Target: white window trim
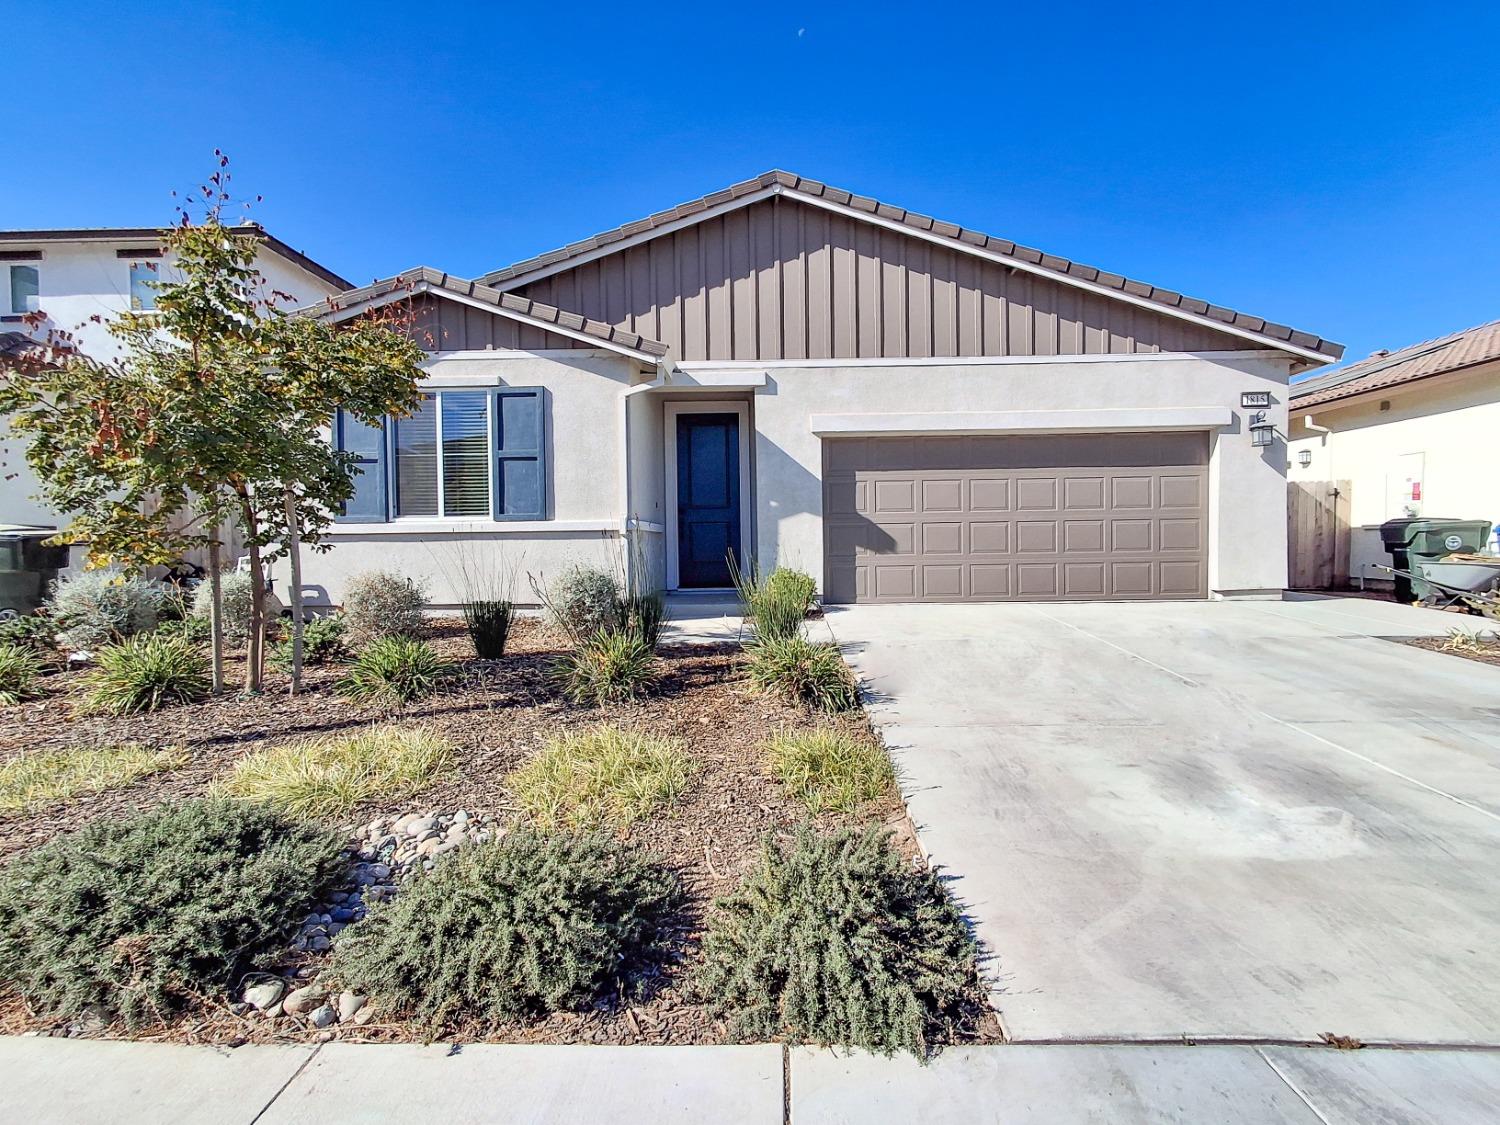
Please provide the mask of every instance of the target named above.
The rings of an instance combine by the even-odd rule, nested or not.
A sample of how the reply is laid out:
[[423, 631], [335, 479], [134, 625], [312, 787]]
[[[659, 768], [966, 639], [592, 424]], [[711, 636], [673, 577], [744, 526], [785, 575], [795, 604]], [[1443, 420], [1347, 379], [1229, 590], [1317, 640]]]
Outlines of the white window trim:
[[[663, 404], [666, 452], [666, 508], [665, 513], [667, 590], [680, 590], [679, 559], [678, 465], [677, 420], [679, 415], [697, 413], [733, 413], [738, 416], [740, 535], [741, 558], [736, 561], [742, 567], [755, 556], [751, 515], [753, 504], [751, 488], [749, 404], [742, 400], [709, 400], [705, 401], [671, 401]], [[694, 590], [715, 588], [693, 587]]]
[[[435, 419], [434, 424], [436, 459], [437, 514], [423, 515], [417, 514], [402, 516], [397, 511], [399, 500], [399, 483], [394, 489], [387, 485], [387, 525], [430, 525], [439, 531], [453, 525], [471, 526], [477, 522], [474, 516], [445, 516], [445, 498], [442, 395], [446, 393], [471, 393], [479, 389], [473, 386], [452, 386], [422, 386], [421, 395], [431, 395], [435, 401]], [[496, 422], [494, 396], [487, 395], [486, 409], [487, 465], [487, 509], [493, 513], [495, 501], [495, 465], [494, 446]], [[398, 481], [399, 453], [396, 434], [401, 419], [396, 419], [394, 425], [388, 426], [387, 449], [390, 481]], [[506, 526], [502, 522], [494, 526]]]

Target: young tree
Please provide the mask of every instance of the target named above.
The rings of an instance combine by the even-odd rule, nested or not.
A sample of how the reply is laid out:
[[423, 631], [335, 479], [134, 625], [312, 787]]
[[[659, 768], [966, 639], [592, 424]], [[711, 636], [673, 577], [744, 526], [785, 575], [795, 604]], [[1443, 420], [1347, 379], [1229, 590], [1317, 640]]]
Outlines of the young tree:
[[[123, 351], [118, 362], [103, 363], [72, 353], [52, 371], [0, 371], [0, 412], [12, 413], [12, 428], [31, 440], [26, 454], [54, 507], [77, 514], [60, 540], [89, 543], [93, 563], [118, 562], [131, 570], [175, 560], [186, 549], [205, 546], [210, 552], [216, 689], [222, 685], [222, 637], [218, 588], [223, 524], [237, 523], [246, 545], [253, 595], [245, 689], [259, 690], [262, 675], [267, 563], [306, 544], [316, 549], [335, 513], [354, 493], [357, 459], [333, 448], [323, 432], [340, 406], [368, 424], [409, 413], [417, 404], [422, 350], [410, 335], [410, 307], [399, 301], [343, 326], [287, 312], [288, 295], [270, 291], [255, 266], [257, 240], [221, 221], [231, 202], [226, 158], [216, 152], [221, 165], [200, 190], [201, 219], [183, 207], [163, 246], [172, 273], [159, 281], [153, 313], [125, 313], [108, 326]], [[300, 575], [294, 581], [294, 645], [301, 636]]]

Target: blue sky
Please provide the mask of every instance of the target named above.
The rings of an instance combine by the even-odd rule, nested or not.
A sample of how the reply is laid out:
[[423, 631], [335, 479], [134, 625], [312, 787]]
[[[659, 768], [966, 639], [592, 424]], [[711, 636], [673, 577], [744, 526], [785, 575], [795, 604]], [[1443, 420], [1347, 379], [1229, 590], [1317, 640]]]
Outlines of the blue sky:
[[238, 189], [266, 196], [255, 214], [271, 231], [359, 283], [422, 263], [469, 277], [777, 167], [1340, 340], [1352, 358], [1500, 317], [1500, 87], [1492, 45], [1500, 39], [1500, 5], [1075, 3], [678, 5], [336, 4], [0, 3], [2, 37], [28, 49], [6, 52], [10, 144], [0, 185], [0, 227], [151, 224], [171, 220], [171, 190], [199, 181], [218, 146], [232, 155]]

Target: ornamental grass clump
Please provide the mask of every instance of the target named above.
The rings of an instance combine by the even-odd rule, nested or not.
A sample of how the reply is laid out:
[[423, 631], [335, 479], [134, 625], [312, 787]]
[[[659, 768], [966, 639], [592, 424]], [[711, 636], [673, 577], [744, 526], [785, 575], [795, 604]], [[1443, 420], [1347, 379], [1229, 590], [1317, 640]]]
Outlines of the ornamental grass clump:
[[773, 771], [788, 791], [802, 801], [812, 814], [827, 811], [851, 813], [867, 802], [891, 793], [895, 780], [895, 773], [891, 762], [884, 750], [870, 739], [832, 728], [821, 728], [811, 731], [786, 731], [773, 736], [767, 748]]
[[521, 809], [541, 828], [590, 828], [602, 825], [623, 828], [674, 803], [686, 787], [694, 764], [679, 742], [607, 724], [576, 732], [565, 732], [549, 739], [540, 753], [511, 775], [507, 784]]
[[180, 767], [190, 760], [183, 749], [155, 749], [131, 744], [127, 745], [31, 751], [0, 764], [0, 811], [31, 810], [55, 801], [64, 800], [83, 794], [92, 794], [126, 786], [142, 777]]
[[603, 836], [545, 835], [521, 829], [496, 842], [460, 850], [429, 873], [409, 883], [393, 901], [373, 907], [364, 921], [340, 935], [331, 972], [343, 985], [399, 1012], [416, 1014], [437, 1023], [448, 1017], [499, 1020], [586, 1008], [605, 996], [628, 991], [633, 971], [654, 959], [663, 928], [680, 905], [681, 891], [675, 875], [626, 845]]
[[38, 693], [37, 683], [43, 671], [42, 662], [34, 649], [14, 644], [0, 644], [0, 706], [10, 706], [35, 697]]
[[104, 817], [14, 859], [0, 869], [0, 978], [34, 1008], [50, 1016], [71, 1017], [91, 1006], [134, 1025], [177, 1011], [197, 995], [223, 996], [266, 956], [278, 952], [305, 915], [331, 890], [342, 869], [340, 837], [259, 806], [217, 801], [189, 801], [122, 818]]
[[698, 991], [739, 1040], [783, 1040], [860, 1048], [890, 1054], [903, 1049], [924, 1058], [961, 1017], [975, 986], [975, 945], [956, 906], [932, 871], [911, 869], [881, 829], [843, 830], [825, 837], [804, 826], [789, 845], [766, 840], [759, 863], [734, 892], [716, 902], [705, 933]]
[[657, 673], [653, 649], [638, 631], [607, 626], [580, 642], [577, 647], [554, 664], [551, 674], [566, 696], [575, 703], [584, 704], [618, 703], [634, 699], [656, 683]]
[[754, 572], [743, 572], [732, 566], [732, 577], [740, 597], [742, 613], [751, 623], [759, 640], [766, 641], [777, 640], [800, 635], [802, 623], [813, 608], [816, 589], [815, 580], [808, 574], [786, 567], [778, 567], [765, 577], [760, 579]]
[[428, 697], [438, 690], [443, 680], [452, 670], [452, 665], [441, 657], [426, 642], [404, 637], [387, 637], [375, 641], [359, 654], [338, 690], [350, 702], [395, 709]]
[[760, 638], [746, 648], [749, 654], [748, 672], [752, 683], [759, 689], [779, 695], [790, 702], [804, 704], [830, 713], [851, 710], [858, 705], [857, 687], [836, 646], [830, 643], [815, 643], [797, 633], [782, 637]]
[[486, 600], [463, 602], [462, 611], [466, 627], [478, 657], [487, 660], [498, 660], [503, 656], [515, 616], [514, 604], [507, 600]]
[[100, 649], [96, 656], [96, 665], [85, 681], [85, 704], [88, 710], [121, 716], [158, 710], [171, 704], [198, 702], [208, 697], [212, 689], [210, 658], [200, 646], [186, 637], [146, 634]]
[[239, 760], [222, 788], [227, 796], [273, 804], [296, 816], [331, 819], [346, 815], [356, 807], [372, 801], [400, 801], [415, 795], [453, 760], [454, 750], [450, 742], [422, 728], [379, 726], [348, 735], [310, 740], [266, 748]]

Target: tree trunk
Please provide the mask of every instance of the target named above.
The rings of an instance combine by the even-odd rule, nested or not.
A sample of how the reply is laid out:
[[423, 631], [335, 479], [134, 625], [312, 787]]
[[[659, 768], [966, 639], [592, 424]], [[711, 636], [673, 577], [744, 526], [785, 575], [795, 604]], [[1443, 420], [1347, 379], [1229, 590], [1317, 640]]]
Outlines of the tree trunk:
[[224, 671], [220, 542], [215, 531], [215, 537], [209, 542], [209, 578], [211, 594], [210, 609], [210, 623], [212, 658], [212, 690], [214, 695], [222, 695], [224, 688]]
[[295, 493], [291, 487], [286, 487], [283, 492], [287, 524], [287, 544], [289, 556], [290, 582], [289, 600], [292, 617], [292, 634], [291, 677], [289, 694], [295, 696], [300, 691], [303, 659], [303, 633], [304, 627], [300, 557], [300, 525]]
[[264, 636], [266, 627], [264, 575], [258, 540], [260, 531], [259, 524], [248, 490], [243, 484], [237, 487], [241, 506], [241, 519], [246, 535], [251, 587], [251, 615], [246, 651], [245, 691], [252, 693], [260, 692], [262, 685]]

